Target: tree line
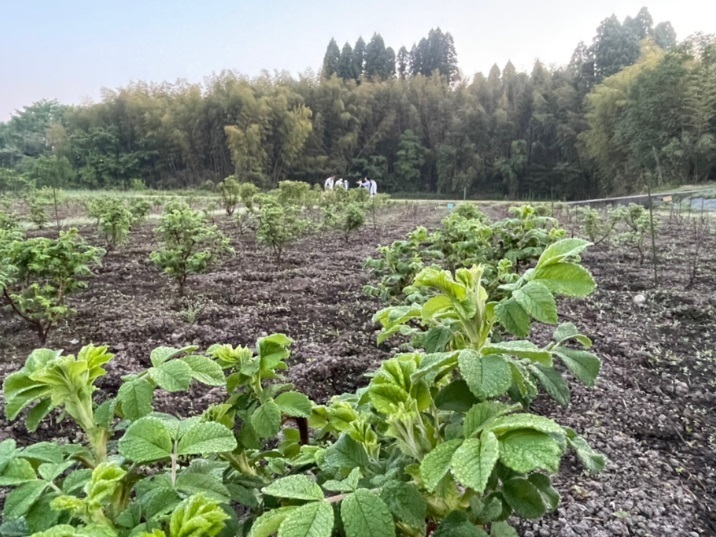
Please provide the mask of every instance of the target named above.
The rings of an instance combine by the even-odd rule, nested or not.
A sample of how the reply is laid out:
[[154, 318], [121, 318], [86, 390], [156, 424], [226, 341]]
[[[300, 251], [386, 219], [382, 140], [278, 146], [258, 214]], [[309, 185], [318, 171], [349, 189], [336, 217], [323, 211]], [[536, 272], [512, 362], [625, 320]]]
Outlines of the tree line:
[[396, 55], [377, 33], [367, 44], [361, 38], [339, 50], [334, 39], [329, 43], [320, 74], [309, 71], [296, 77], [281, 73], [250, 78], [227, 70], [199, 84], [184, 82], [157, 84], [137, 83], [115, 90], [104, 90], [99, 103], [70, 107], [46, 100], [24, 108], [0, 127], [0, 190], [22, 177], [41, 185], [61, 182], [85, 188], [121, 187], [138, 178], [154, 188], [194, 187], [232, 175], [268, 189], [284, 179], [318, 182], [331, 175], [375, 178], [385, 192], [474, 195], [479, 196], [579, 198], [634, 191], [647, 181], [676, 183], [704, 181], [716, 175], [716, 38], [697, 34], [678, 43], [670, 23], [654, 24], [645, 7], [636, 16], [620, 21], [614, 15], [602, 21], [590, 46], [580, 42], [567, 66], [549, 68], [537, 60], [530, 72], [518, 72], [512, 63], [466, 78], [457, 73], [457, 57], [451, 35], [436, 28], [409, 50], [402, 46]]

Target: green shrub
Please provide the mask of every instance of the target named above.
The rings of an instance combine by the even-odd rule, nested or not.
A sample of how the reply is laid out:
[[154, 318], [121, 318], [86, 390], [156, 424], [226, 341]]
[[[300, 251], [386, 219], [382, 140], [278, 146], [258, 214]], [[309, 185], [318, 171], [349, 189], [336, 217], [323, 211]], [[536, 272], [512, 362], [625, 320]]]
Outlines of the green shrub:
[[229, 245], [229, 240], [218, 229], [215, 225], [208, 225], [200, 212], [192, 210], [184, 203], [179, 201], [168, 204], [162, 216], [160, 224], [156, 231], [161, 243], [160, 249], [150, 254], [151, 261], [178, 284], [178, 296], [184, 296], [186, 282], [190, 275], [206, 272], [222, 258], [235, 253]]
[[108, 249], [111, 250], [115, 248], [126, 241], [130, 230], [134, 222], [134, 214], [125, 205], [121, 200], [116, 199], [114, 200], [109, 200], [103, 206], [102, 211], [99, 215], [99, 230], [104, 239]]
[[274, 198], [266, 196], [262, 199], [258, 219], [257, 238], [259, 242], [269, 247], [273, 254], [276, 264], [280, 264], [285, 247], [305, 234], [311, 224], [301, 216], [301, 210], [293, 205], [282, 205]]
[[86, 245], [75, 229], [67, 232], [61, 232], [57, 239], [39, 238], [19, 240], [0, 241], [0, 257], [3, 261], [3, 275], [0, 281], [0, 292], [10, 309], [34, 328], [41, 342], [45, 342], [51, 329], [75, 312], [66, 303], [67, 296], [88, 285], [83, 279], [91, 274], [91, 267], [99, 265], [105, 251]]
[[142, 198], [137, 198], [130, 201], [129, 207], [132, 217], [132, 227], [139, 225], [144, 222], [149, 215], [152, 209], [153, 203], [146, 199]]
[[230, 176], [216, 186], [221, 196], [223, 206], [228, 216], [232, 216], [235, 210], [239, 200], [241, 186], [234, 176]]
[[252, 212], [254, 209], [254, 199], [259, 192], [259, 189], [252, 183], [241, 183], [239, 190], [239, 196], [242, 202], [248, 211]]

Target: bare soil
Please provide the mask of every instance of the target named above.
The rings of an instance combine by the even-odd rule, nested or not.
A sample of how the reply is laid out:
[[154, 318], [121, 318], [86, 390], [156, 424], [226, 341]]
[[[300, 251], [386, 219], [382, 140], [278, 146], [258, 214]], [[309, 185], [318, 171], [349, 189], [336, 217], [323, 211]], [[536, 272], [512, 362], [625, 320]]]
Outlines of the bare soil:
[[[603, 359], [602, 374], [595, 388], [585, 388], [574, 382], [570, 408], [562, 409], [545, 399], [538, 399], [534, 409], [578, 430], [610, 460], [604, 473], [594, 478], [583, 473], [575, 461], [567, 459], [556, 482], [563, 499], [558, 511], [542, 520], [521, 522], [521, 536], [716, 536], [716, 355], [716, 238], [712, 233], [704, 246], [696, 284], [687, 290], [687, 259], [695, 244], [683, 225], [666, 223], [658, 234], [659, 283], [654, 284], [651, 264], [638, 265], [638, 254], [614, 245], [598, 245], [583, 257], [599, 285], [597, 292], [586, 300], [564, 300], [560, 311], [596, 342], [593, 350]], [[251, 236], [240, 236], [230, 224], [221, 224], [232, 239], [237, 255], [210, 274], [190, 278], [188, 303], [198, 311], [196, 320], [176, 297], [174, 287], [147, 260], [155, 244], [149, 225], [133, 233], [129, 244], [108, 255], [87, 289], [71, 299], [79, 314], [51, 335], [48, 346], [74, 352], [88, 342], [109, 344], [117, 356], [99, 387], [106, 395], [116, 392], [123, 374], [148, 366], [149, 351], [160, 345], [196, 345], [205, 348], [214, 343], [253, 345], [259, 336], [281, 331], [295, 340], [288, 377], [297, 387], [319, 402], [367, 383], [364, 374], [390, 355], [391, 345], [375, 346], [376, 329], [370, 319], [380, 304], [362, 294], [362, 286], [370, 280], [361, 263], [379, 245], [402, 237], [417, 225], [435, 226], [445, 213], [425, 204], [419, 209], [394, 211], [346, 242], [336, 234], [310, 237], [290, 248], [279, 268]], [[29, 352], [37, 346], [34, 334], [7, 312], [0, 312], [0, 373], [2, 377], [20, 366]], [[10, 424], [0, 418], [0, 439], [12, 436], [20, 442], [74, 439], [78, 433], [64, 423], [47, 423], [31, 438], [20, 423]], [[218, 397], [216, 393], [197, 386], [180, 402], [167, 399], [160, 405], [182, 414], [203, 408]], [[536, 338], [544, 337], [548, 330], [536, 327]], [[80, 231], [87, 237], [94, 237], [91, 227]], [[641, 305], [633, 300], [639, 293], [646, 299]]]

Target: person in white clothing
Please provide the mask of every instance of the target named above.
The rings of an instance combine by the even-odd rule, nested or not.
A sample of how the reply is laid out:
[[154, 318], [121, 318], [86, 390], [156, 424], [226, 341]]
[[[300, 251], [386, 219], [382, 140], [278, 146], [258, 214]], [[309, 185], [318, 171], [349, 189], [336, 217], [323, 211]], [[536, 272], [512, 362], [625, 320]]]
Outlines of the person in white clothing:
[[346, 191], [349, 190], [349, 181], [348, 179], [344, 179], [343, 182], [343, 186]]
[[343, 188], [343, 180], [344, 179], [340, 178], [336, 181], [335, 180], [334, 187], [336, 189]]
[[364, 180], [358, 180], [357, 183], [358, 184], [360, 188], [370, 189], [370, 181], [366, 178], [362, 179]]
[[370, 196], [372, 197], [376, 195], [377, 193], [377, 185], [376, 181], [371, 179], [370, 182]]
[[334, 176], [330, 176], [325, 180], [324, 185], [324, 189], [327, 190], [333, 190], [334, 186]]

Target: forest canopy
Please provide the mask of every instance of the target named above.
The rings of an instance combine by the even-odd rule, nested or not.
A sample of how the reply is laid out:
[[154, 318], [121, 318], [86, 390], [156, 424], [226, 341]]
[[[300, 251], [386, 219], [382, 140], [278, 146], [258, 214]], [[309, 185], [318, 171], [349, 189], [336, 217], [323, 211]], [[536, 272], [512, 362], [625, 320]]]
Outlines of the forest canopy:
[[252, 78], [227, 70], [199, 84], [184, 82], [154, 84], [138, 82], [116, 90], [103, 90], [100, 102], [77, 107], [44, 100], [26, 107], [0, 126], [0, 192], [26, 182], [88, 188], [123, 188], [136, 178], [153, 188], [197, 187], [231, 175], [267, 188], [285, 179], [321, 182], [329, 175], [374, 178], [384, 191], [396, 193], [463, 194], [487, 197], [547, 197], [571, 199], [632, 192], [649, 182], [692, 183], [715, 178], [716, 169], [716, 37], [696, 34], [678, 43], [670, 22], [654, 23], [646, 7], [621, 22], [614, 15], [601, 22], [591, 44], [578, 43], [569, 65], [549, 68], [538, 60], [530, 72], [518, 72], [511, 63], [468, 77], [459, 72], [453, 36], [437, 28], [409, 48], [387, 46], [380, 34], [341, 45], [330, 40], [319, 72], [293, 76], [283, 73]]

